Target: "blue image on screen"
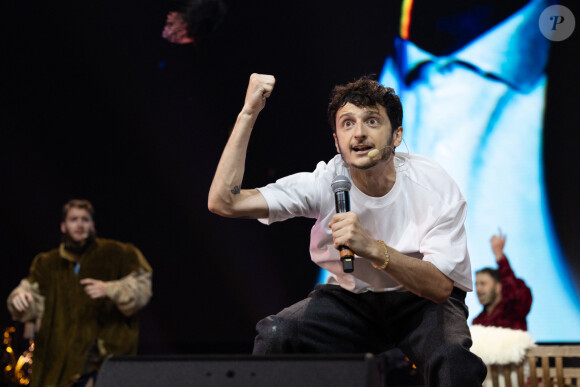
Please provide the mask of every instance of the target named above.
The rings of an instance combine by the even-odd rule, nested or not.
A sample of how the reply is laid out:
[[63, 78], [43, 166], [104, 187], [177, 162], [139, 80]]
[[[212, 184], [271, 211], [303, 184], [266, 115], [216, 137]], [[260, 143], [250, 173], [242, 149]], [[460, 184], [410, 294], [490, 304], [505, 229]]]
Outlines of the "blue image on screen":
[[[393, 87], [401, 98], [404, 112], [404, 138], [410, 152], [425, 155], [439, 162], [457, 182], [468, 202], [467, 235], [473, 273], [484, 267], [497, 267], [489, 243], [490, 237], [501, 229], [507, 236], [505, 252], [517, 277], [523, 279], [532, 290], [533, 298], [532, 308], [528, 318], [528, 329], [534, 340], [544, 342], [580, 342], [580, 302], [576, 296], [552, 223], [545, 190], [542, 157], [542, 131], [547, 79], [545, 70], [551, 42], [541, 34], [538, 25], [539, 14], [549, 5], [544, 1], [535, 0], [501, 23], [450, 55], [437, 57], [423, 50], [408, 40], [396, 39], [395, 54], [386, 60], [380, 79], [383, 85]], [[483, 309], [472, 291], [466, 299], [470, 312], [469, 322]]]

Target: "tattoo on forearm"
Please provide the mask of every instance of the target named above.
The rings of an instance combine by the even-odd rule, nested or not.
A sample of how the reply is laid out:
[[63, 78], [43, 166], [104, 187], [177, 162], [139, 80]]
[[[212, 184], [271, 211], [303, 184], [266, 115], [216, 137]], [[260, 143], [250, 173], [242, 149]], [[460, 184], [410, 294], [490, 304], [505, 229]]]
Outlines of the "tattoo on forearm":
[[240, 186], [238, 185], [236, 186], [234, 186], [234, 187], [231, 191], [232, 194], [237, 195], [235, 194], [240, 194], [241, 190]]

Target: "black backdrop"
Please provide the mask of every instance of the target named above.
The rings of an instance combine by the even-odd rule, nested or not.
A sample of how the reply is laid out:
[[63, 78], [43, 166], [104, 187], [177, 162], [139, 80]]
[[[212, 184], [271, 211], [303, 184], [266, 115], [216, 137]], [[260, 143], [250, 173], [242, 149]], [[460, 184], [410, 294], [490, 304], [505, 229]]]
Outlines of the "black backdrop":
[[[326, 122], [326, 107], [331, 87], [367, 73], [379, 73], [397, 25], [385, 25], [383, 14], [398, 13], [398, 5], [361, 2], [353, 16], [349, 2], [300, 2], [244, 1], [227, 2], [228, 12], [217, 31], [197, 46], [174, 46], [161, 38], [167, 4], [161, 1], [85, 1], [26, 4], [16, 0], [4, 5], [3, 17], [10, 26], [3, 57], [9, 67], [6, 76], [8, 92], [4, 93], [1, 144], [1, 185], [0, 256], [2, 260], [0, 296], [5, 297], [26, 273], [34, 255], [59, 244], [60, 206], [71, 197], [89, 198], [96, 207], [97, 234], [136, 244], [154, 267], [154, 297], [142, 313], [141, 353], [251, 352], [256, 320], [304, 297], [315, 283], [318, 272], [308, 255], [308, 238], [312, 220], [297, 220], [267, 227], [255, 221], [223, 219], [207, 211], [207, 193], [218, 160], [243, 101], [249, 75], [254, 72], [275, 74], [279, 83], [260, 118], [249, 151], [244, 187], [260, 186], [289, 173], [313, 169], [315, 163], [334, 154], [330, 128]], [[0, 313], [0, 326], [12, 323], [5, 306]]]
[[[58, 245], [61, 204], [73, 197], [89, 198], [95, 206], [98, 235], [135, 243], [154, 267], [154, 297], [142, 313], [141, 353], [242, 353], [251, 351], [255, 322], [304, 297], [313, 285], [319, 272], [308, 256], [309, 231], [313, 221], [299, 219], [267, 227], [253, 221], [222, 219], [208, 212], [206, 203], [209, 185], [229, 131], [243, 103], [248, 78], [252, 71], [276, 75], [276, 88], [256, 126], [249, 149], [244, 187], [260, 186], [293, 172], [313, 169], [316, 162], [329, 159], [335, 152], [325, 112], [331, 86], [371, 73], [379, 74], [398, 27], [399, 2], [334, 0], [279, 2], [260, 0], [229, 0], [226, 17], [216, 32], [198, 46], [174, 46], [160, 38], [168, 4], [158, 0], [93, 0], [27, 4], [19, 0], [4, 0], [0, 14], [4, 25], [2, 59], [4, 65], [0, 146], [0, 260], [0, 296], [4, 298], [26, 273], [34, 255]], [[576, 215], [570, 215], [569, 208], [561, 208], [560, 229], [569, 236], [568, 246], [578, 246], [572, 231]], [[554, 52], [566, 63], [578, 51], [577, 40], [562, 43]], [[573, 110], [578, 98], [553, 92], [566, 109]], [[552, 145], [570, 151], [565, 161], [575, 163], [573, 142]], [[5, 306], [0, 311], [0, 327], [12, 324]], [[570, 199], [579, 196], [576, 181], [564, 195]], [[561, 87], [574, 92], [578, 76], [572, 82], [562, 82]], [[576, 113], [565, 125], [579, 127]], [[555, 185], [566, 180], [551, 174]], [[564, 68], [572, 75], [574, 67], [569, 64]]]

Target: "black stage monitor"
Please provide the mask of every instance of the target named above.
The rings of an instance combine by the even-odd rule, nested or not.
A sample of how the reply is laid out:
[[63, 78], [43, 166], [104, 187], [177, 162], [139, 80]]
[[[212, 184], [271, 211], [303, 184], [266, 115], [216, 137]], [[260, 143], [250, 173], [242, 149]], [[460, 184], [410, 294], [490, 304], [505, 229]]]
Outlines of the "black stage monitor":
[[370, 354], [358, 355], [281, 355], [263, 356], [241, 355], [218, 355], [200, 356], [196, 355], [158, 356], [112, 356], [105, 361], [99, 373], [96, 387], [153, 387], [168, 386], [225, 387], [229, 386], [244, 387], [320, 387], [328, 386], [337, 387], [378, 387], [382, 386], [375, 357]]

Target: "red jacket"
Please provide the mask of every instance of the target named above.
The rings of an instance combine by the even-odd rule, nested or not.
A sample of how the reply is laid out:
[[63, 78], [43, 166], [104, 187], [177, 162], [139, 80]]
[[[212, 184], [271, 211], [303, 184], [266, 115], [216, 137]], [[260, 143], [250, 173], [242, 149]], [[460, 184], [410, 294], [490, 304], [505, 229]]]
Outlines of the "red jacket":
[[532, 301], [532, 293], [523, 280], [516, 278], [509, 264], [507, 257], [505, 257], [498, 262], [499, 267], [500, 281], [502, 285], [502, 299], [490, 315], [486, 314], [485, 308], [473, 321], [473, 325], [494, 326], [523, 330], [527, 330], [527, 326], [526, 317], [530, 310]]

